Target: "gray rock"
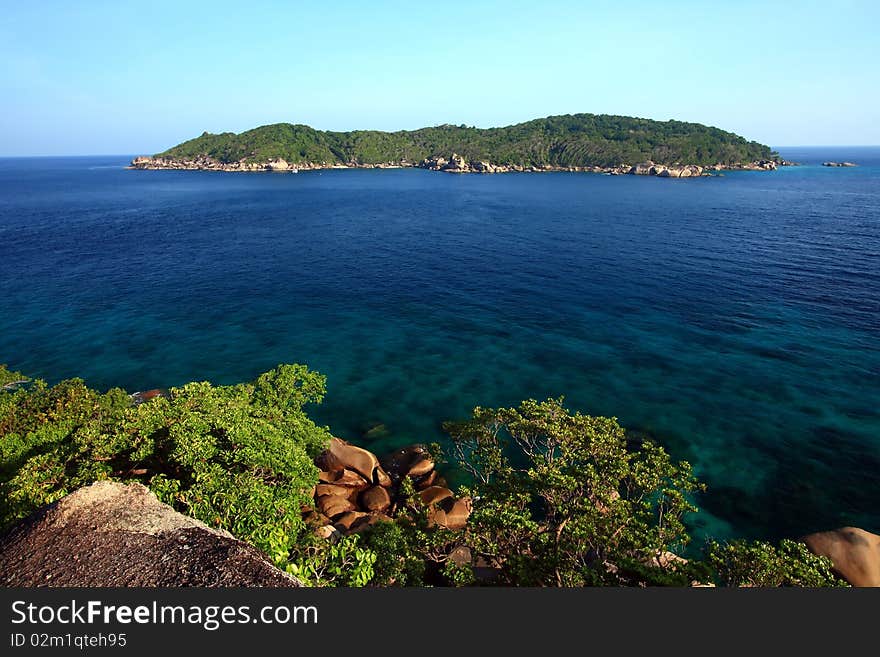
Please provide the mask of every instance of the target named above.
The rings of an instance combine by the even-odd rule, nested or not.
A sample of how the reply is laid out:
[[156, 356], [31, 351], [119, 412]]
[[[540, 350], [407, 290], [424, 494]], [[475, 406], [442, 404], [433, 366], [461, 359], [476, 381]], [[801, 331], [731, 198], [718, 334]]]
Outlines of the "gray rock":
[[186, 586], [209, 587], [297, 587], [301, 582], [273, 566], [260, 551], [230, 535], [179, 513], [161, 502], [143, 485], [101, 481], [80, 489], [53, 504], [44, 507], [0, 538], [0, 586], [11, 587], [55, 586], [60, 587], [175, 587]]

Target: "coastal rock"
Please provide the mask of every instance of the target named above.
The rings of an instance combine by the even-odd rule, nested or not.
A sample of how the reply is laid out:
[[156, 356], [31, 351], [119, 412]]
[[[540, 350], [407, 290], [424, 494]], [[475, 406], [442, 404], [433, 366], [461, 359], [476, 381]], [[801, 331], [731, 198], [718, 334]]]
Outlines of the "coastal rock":
[[382, 457], [381, 464], [384, 470], [396, 481], [408, 475], [416, 477], [429, 473], [434, 467], [434, 463], [430, 458], [428, 450], [422, 445], [417, 444], [401, 448]]
[[859, 165], [851, 162], [846, 161], [842, 162], [836, 162], [830, 161], [828, 162], [824, 162], [822, 166], [827, 167], [855, 167]]
[[448, 162], [441, 167], [441, 170], [449, 172], [461, 173], [470, 171], [470, 168], [464, 157], [453, 152]]
[[456, 499], [452, 497], [445, 497], [429, 510], [428, 515], [429, 524], [434, 525], [438, 525], [453, 530], [463, 529], [466, 525], [471, 511], [471, 500], [467, 498]]
[[390, 478], [380, 465], [376, 456], [367, 450], [360, 448], [334, 437], [331, 441], [328, 451], [345, 468], [355, 471], [371, 483], [388, 486], [392, 483]]
[[161, 502], [145, 486], [102, 481], [80, 489], [56, 502], [41, 509], [0, 538], [0, 585], [7, 587], [56, 586], [73, 587], [171, 587], [186, 586], [209, 587], [293, 587], [301, 585], [299, 581], [276, 568], [255, 548], [221, 531], [179, 513]]
[[337, 518], [333, 525], [336, 529], [344, 534], [355, 530], [359, 528], [359, 526], [368, 522], [370, 517], [369, 513], [354, 511], [350, 511]]
[[373, 486], [362, 492], [360, 498], [360, 504], [362, 508], [368, 511], [375, 511], [379, 512], [387, 510], [391, 504], [391, 498], [386, 488], [379, 486]]
[[802, 539], [812, 553], [830, 558], [836, 572], [854, 587], [880, 587], [880, 536], [855, 527], [844, 527], [839, 529], [811, 534]]
[[134, 405], [138, 405], [160, 398], [170, 398], [170, 394], [167, 390], [159, 389], [152, 389], [145, 391], [139, 391], [131, 394], [130, 396]]
[[431, 486], [419, 492], [419, 497], [422, 503], [428, 506], [435, 504], [444, 499], [453, 497], [452, 491], [447, 488], [439, 486]]
[[652, 175], [652, 168], [654, 167], [654, 163], [651, 161], [647, 161], [645, 162], [636, 164], [629, 169], [628, 173], [632, 175]]
[[332, 496], [340, 496], [349, 499], [358, 493], [358, 488], [332, 484], [318, 484], [315, 488], [315, 497]]
[[265, 167], [267, 171], [286, 171], [291, 168], [289, 164], [286, 160], [278, 158], [280, 159], [273, 160], [267, 163]]
[[323, 471], [319, 472], [319, 481], [323, 483], [356, 488], [366, 488], [371, 483], [366, 480], [358, 473], [352, 470], [346, 469], [331, 472]]
[[327, 524], [320, 527], [315, 530], [315, 534], [319, 537], [329, 541], [334, 544], [338, 542], [343, 536], [343, 535], [336, 526]]
[[317, 504], [320, 512], [331, 519], [335, 519], [345, 513], [356, 510], [356, 505], [347, 498], [339, 495], [327, 495], [317, 498]]

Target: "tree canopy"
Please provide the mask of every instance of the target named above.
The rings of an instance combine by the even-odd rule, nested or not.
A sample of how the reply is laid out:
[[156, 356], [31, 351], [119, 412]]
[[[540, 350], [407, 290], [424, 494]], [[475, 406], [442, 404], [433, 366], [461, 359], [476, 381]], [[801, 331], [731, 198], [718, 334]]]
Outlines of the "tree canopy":
[[167, 150], [157, 156], [181, 159], [209, 157], [220, 162], [265, 162], [280, 158], [292, 163], [375, 164], [405, 160], [414, 163], [433, 156], [449, 156], [454, 151], [469, 160], [488, 161], [497, 165], [541, 166], [613, 166], [651, 160], [659, 164], [737, 164], [772, 158], [774, 154], [769, 147], [714, 127], [679, 121], [663, 121], [612, 115], [574, 114], [541, 118], [510, 126], [484, 129], [462, 125], [443, 125], [408, 131], [387, 132], [368, 130], [345, 132], [320, 131], [305, 125], [282, 123], [258, 127], [238, 134], [228, 132], [217, 134], [206, 133]]

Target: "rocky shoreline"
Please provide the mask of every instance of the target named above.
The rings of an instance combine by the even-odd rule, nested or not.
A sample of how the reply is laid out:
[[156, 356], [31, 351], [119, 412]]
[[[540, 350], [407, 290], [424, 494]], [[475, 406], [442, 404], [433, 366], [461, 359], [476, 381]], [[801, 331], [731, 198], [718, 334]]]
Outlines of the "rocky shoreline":
[[580, 172], [614, 175], [647, 175], [668, 178], [688, 178], [714, 175], [724, 170], [772, 171], [781, 166], [793, 166], [797, 163], [781, 160], [758, 160], [748, 163], [726, 164], [719, 163], [706, 167], [693, 164], [675, 164], [667, 165], [646, 161], [632, 165], [624, 164], [613, 166], [556, 166], [552, 165], [532, 166], [495, 164], [484, 160], [468, 160], [460, 154], [452, 153], [449, 157], [435, 156], [416, 162], [403, 159], [399, 161], [371, 164], [352, 162], [345, 164], [321, 162], [308, 162], [290, 163], [283, 159], [275, 159], [264, 162], [251, 162], [243, 160], [232, 162], [224, 162], [203, 156], [192, 159], [142, 156], [134, 158], [128, 168], [144, 170], [195, 170], [237, 172], [270, 172], [295, 173], [300, 171], [338, 169], [383, 169], [416, 168], [460, 174], [468, 173], [489, 174], [497, 173]]

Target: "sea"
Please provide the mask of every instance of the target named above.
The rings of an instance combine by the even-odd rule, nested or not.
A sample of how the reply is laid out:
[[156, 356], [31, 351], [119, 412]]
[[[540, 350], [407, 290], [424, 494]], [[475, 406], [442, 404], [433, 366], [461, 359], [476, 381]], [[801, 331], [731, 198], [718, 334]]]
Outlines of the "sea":
[[[880, 531], [880, 147], [778, 148], [782, 156], [802, 164], [772, 172], [725, 172], [723, 176], [683, 179], [555, 172], [487, 175], [453, 175], [413, 169], [308, 171], [294, 174], [127, 170], [131, 156], [0, 159], [0, 363], [51, 382], [78, 376], [97, 389], [121, 386], [132, 392], [204, 379], [222, 385], [249, 380], [280, 363], [303, 363], [327, 376], [326, 400], [307, 411], [335, 434], [381, 453], [415, 442], [449, 444], [441, 423], [467, 417], [474, 407], [510, 406], [529, 398], [564, 397], [568, 409], [617, 418], [622, 425], [663, 445], [677, 459], [689, 461], [707, 487], [690, 527], [696, 538], [782, 538], [850, 524]], [[855, 168], [823, 168], [825, 160], [856, 162]]]

